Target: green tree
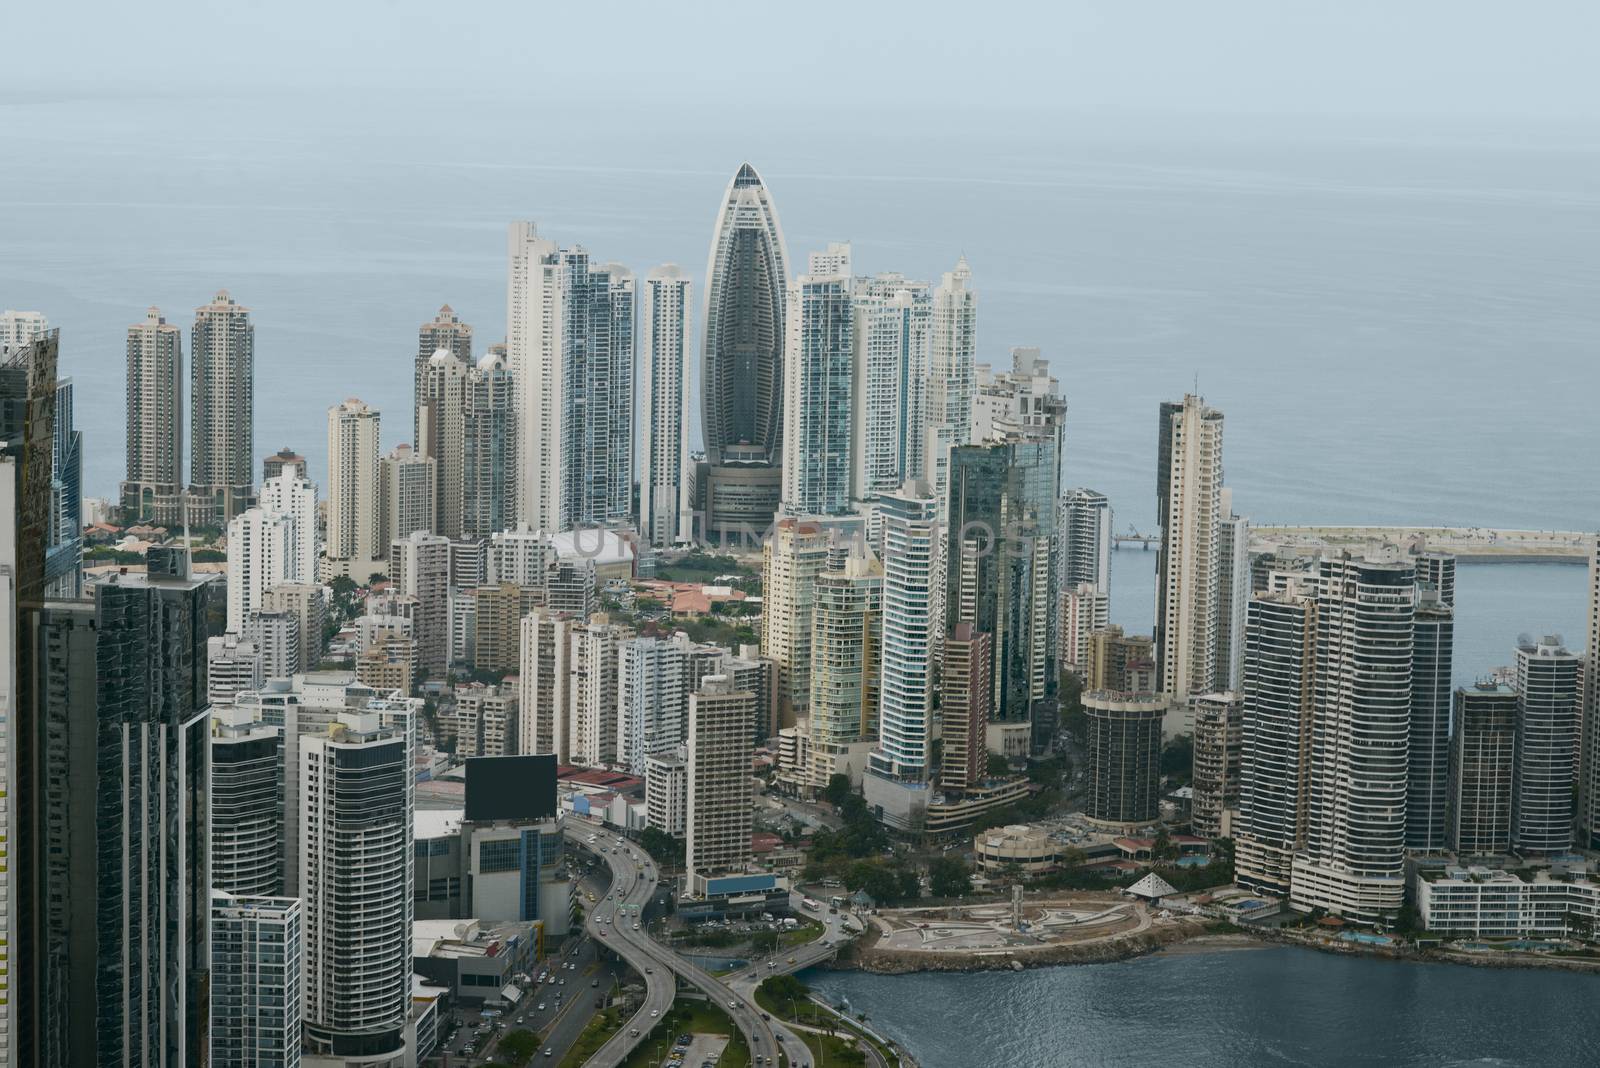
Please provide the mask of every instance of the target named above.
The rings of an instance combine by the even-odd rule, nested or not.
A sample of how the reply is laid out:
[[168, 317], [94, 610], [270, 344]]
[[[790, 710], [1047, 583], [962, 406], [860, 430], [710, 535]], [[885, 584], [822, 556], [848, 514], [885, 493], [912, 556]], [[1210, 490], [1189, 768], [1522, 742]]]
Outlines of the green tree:
[[658, 828], [649, 827], [640, 833], [639, 842], [641, 847], [662, 866], [682, 864], [684, 857], [684, 843]]
[[513, 1065], [526, 1065], [539, 1050], [540, 1040], [537, 1033], [524, 1029], [518, 1029], [506, 1033], [500, 1040], [497, 1047], [498, 1054], [508, 1058]]
[[1002, 777], [1010, 774], [1010, 762], [1006, 757], [990, 752], [987, 757], [987, 774], [992, 777]]
[[1164, 776], [1186, 782], [1192, 777], [1193, 755], [1193, 741], [1190, 735], [1180, 735], [1165, 744], [1162, 751], [1160, 761], [1160, 773]]
[[837, 808], [842, 805], [847, 797], [851, 796], [853, 792], [847, 775], [837, 773], [830, 776], [829, 780], [822, 792], [821, 798]]
[[971, 889], [970, 872], [966, 864], [956, 856], [945, 855], [935, 859], [928, 868], [931, 891], [934, 897], [945, 898], [963, 898]]
[[1158, 831], [1151, 849], [1152, 860], [1157, 862], [1178, 859], [1179, 851], [1172, 841], [1169, 831], [1163, 826]]

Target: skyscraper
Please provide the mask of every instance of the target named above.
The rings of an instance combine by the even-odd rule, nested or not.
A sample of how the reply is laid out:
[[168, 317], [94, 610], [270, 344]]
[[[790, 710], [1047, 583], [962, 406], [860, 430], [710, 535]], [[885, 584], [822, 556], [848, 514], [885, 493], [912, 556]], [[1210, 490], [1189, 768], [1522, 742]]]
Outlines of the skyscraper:
[[744, 522], [763, 530], [778, 505], [782, 438], [786, 292], [789, 278], [786, 249], [775, 205], [755, 168], [745, 162], [727, 187], [715, 222], [707, 267], [703, 330], [702, 421], [708, 470], [705, 497], [709, 523], [714, 531], [734, 531]]
[[781, 726], [792, 723], [797, 712], [807, 709], [810, 696], [811, 646], [816, 577], [827, 565], [830, 538], [821, 525], [812, 520], [787, 517], [778, 521], [770, 538], [763, 545], [763, 610], [761, 624], [761, 652], [777, 664]]
[[413, 858], [413, 783], [410, 723], [386, 724], [383, 715], [370, 709], [341, 710], [326, 734], [306, 734], [299, 739], [298, 886], [304, 912], [305, 948], [304, 1014], [306, 1049], [316, 1055], [360, 1053], [361, 1063], [391, 1068], [403, 1065], [412, 980]]
[[[231, 894], [252, 896], [281, 894], [283, 887], [283, 832], [284, 792], [282, 727], [264, 724], [257, 707], [237, 708], [213, 709], [210, 741], [212, 825], [211, 852], [211, 887]], [[259, 684], [239, 690], [246, 693], [259, 689]]]
[[1304, 846], [1307, 809], [1307, 783], [1315, 690], [1317, 609], [1314, 581], [1309, 575], [1305, 583], [1253, 596], [1248, 605], [1241, 742], [1240, 817], [1235, 831], [1237, 880], [1243, 885], [1282, 897], [1289, 892], [1294, 854]]
[[286, 560], [283, 582], [312, 583], [318, 581], [319, 542], [317, 498], [316, 487], [309, 479], [292, 471], [286, 471], [273, 480], [263, 483], [259, 498], [261, 511], [282, 514], [289, 519], [289, 554]]
[[1192, 826], [1194, 834], [1214, 838], [1232, 834], [1232, 819], [1239, 805], [1242, 739], [1242, 694], [1228, 691], [1190, 697], [1193, 727]]
[[387, 553], [381, 513], [381, 482], [379, 466], [380, 413], [353, 397], [328, 410], [328, 457], [327, 558], [330, 577], [342, 574], [362, 584], [377, 570]]
[[1454, 725], [1450, 745], [1451, 766], [1447, 845], [1463, 856], [1504, 854], [1511, 848], [1515, 747], [1518, 719], [1518, 695], [1512, 687], [1491, 681], [1483, 681], [1455, 690]]
[[1436, 852], [1446, 848], [1446, 816], [1448, 789], [1454, 624], [1453, 609], [1439, 599], [1436, 587], [1418, 585], [1414, 630], [1413, 675], [1409, 739], [1406, 814], [1406, 848], [1411, 851]]
[[869, 772], [880, 779], [913, 784], [926, 783], [930, 773], [934, 634], [939, 625], [930, 608], [939, 577], [934, 568], [938, 535], [937, 506], [925, 482], [908, 482], [898, 493], [883, 495], [878, 503], [883, 517], [883, 651], [880, 679], [879, 744], [869, 756]]
[[1584, 692], [1582, 750], [1580, 764], [1578, 827], [1580, 843], [1586, 843], [1590, 849], [1600, 846], [1600, 537], [1590, 547], [1588, 622], [1586, 669], [1584, 676]]
[[922, 478], [925, 458], [925, 417], [931, 338], [932, 304], [928, 283], [909, 281], [897, 273], [857, 279], [853, 293], [852, 424], [850, 491], [854, 500], [866, 501], [880, 492], [896, 492], [907, 478]]
[[491, 351], [469, 373], [465, 384], [463, 464], [462, 535], [480, 539], [513, 526], [516, 521], [517, 399], [514, 379], [504, 352]]
[[[95, 737], [92, 757], [79, 749], [51, 771], [66, 789], [92, 786], [94, 812], [61, 821], [47, 878], [54, 883], [63, 946], [72, 945], [64, 1015], [55, 1038], [85, 1052], [92, 1033], [93, 1063], [201, 1064], [205, 1061], [210, 902], [208, 720], [205, 702], [206, 641], [221, 628], [216, 576], [189, 577], [187, 550], [153, 552], [147, 575], [120, 575], [97, 587], [94, 613]], [[94, 947], [87, 962], [77, 954], [91, 931]], [[74, 707], [68, 717], [86, 717], [90, 709]], [[71, 1063], [89, 1062], [75, 1051], [67, 1054]], [[89, 799], [81, 795], [68, 803], [77, 807]], [[73, 765], [92, 758], [88, 769]]]
[[[51, 1023], [64, 1023], [60, 1012], [49, 1019], [45, 983], [57, 977], [48, 971], [51, 954], [65, 944], [64, 930], [43, 931], [51, 902], [39, 874], [48, 860], [50, 822], [61, 814], [48, 806], [51, 701], [70, 700], [69, 687], [94, 699], [93, 647], [73, 657], [74, 674], [62, 669], [62, 650], [32, 636], [46, 614], [45, 559], [49, 537], [54, 425], [59, 337], [55, 331], [35, 335], [33, 325], [43, 330], [42, 316], [33, 324], [11, 320], [9, 312], [0, 341], [0, 559], [0, 787], [7, 801], [0, 808], [0, 881], [8, 906], [0, 910], [0, 965], [6, 969], [9, 994], [0, 1006], [0, 1064], [41, 1063], [55, 1036]], [[55, 670], [46, 670], [52, 655], [57, 656]]]
[[436, 461], [415, 451], [408, 445], [402, 444], [389, 452], [381, 461], [379, 505], [380, 515], [380, 547], [385, 558], [392, 542], [418, 532], [433, 533], [435, 510]]
[[294, 551], [294, 537], [291, 518], [286, 514], [254, 507], [228, 521], [227, 530], [228, 555], [227, 588], [227, 630], [242, 634], [245, 621], [261, 608], [261, 597], [268, 588], [289, 580], [290, 560]]
[[706, 879], [713, 874], [743, 871], [751, 859], [752, 814], [751, 741], [755, 694], [735, 689], [728, 675], [712, 675], [689, 697], [687, 739], [686, 867], [692, 890], [703, 892]]
[[691, 281], [686, 272], [674, 263], [655, 267], [646, 275], [641, 316], [641, 385], [640, 456], [642, 462], [639, 515], [641, 533], [650, 544], [667, 548], [692, 537], [690, 528], [692, 504], [689, 498], [689, 396], [687, 370], [690, 346]]
[[1158, 568], [1156, 646], [1162, 691], [1181, 698], [1215, 689], [1218, 633], [1219, 530], [1222, 518], [1222, 412], [1206, 406], [1200, 398], [1190, 394], [1173, 414], [1162, 441], [1171, 458], [1162, 496], [1158, 489], [1158, 503], [1164, 503], [1164, 522]]
[[791, 280], [786, 301], [783, 402], [782, 509], [787, 515], [838, 515], [849, 510], [851, 468], [853, 327], [850, 277], [843, 274], [807, 274]]
[[809, 716], [811, 769], [807, 785], [820, 790], [836, 772], [858, 782], [865, 762], [865, 749], [875, 737], [880, 694], [883, 567], [864, 546], [860, 552], [850, 552], [837, 567], [821, 571], [814, 580], [811, 642]]
[[[420, 325], [414, 367], [414, 414], [420, 417], [424, 396], [423, 382], [428, 362], [435, 352], [442, 350], [450, 352], [463, 366], [473, 366], [472, 342], [473, 332], [471, 326], [460, 319], [449, 304], [444, 304], [433, 320]], [[421, 439], [421, 423], [418, 417], [414, 422], [413, 443]]]
[[417, 599], [414, 634], [417, 644], [419, 669], [435, 677], [443, 673], [447, 665], [449, 649], [449, 540], [438, 535], [415, 532], [391, 543], [389, 558], [390, 576], [395, 590]]
[[1573, 844], [1573, 814], [1576, 797], [1576, 766], [1581, 725], [1580, 658], [1566, 649], [1556, 635], [1536, 641], [1524, 639], [1515, 651], [1516, 683], [1518, 706], [1513, 794], [1512, 843], [1521, 853], [1554, 854], [1568, 852]]
[[1063, 588], [1071, 589], [1082, 583], [1093, 583], [1100, 591], [1109, 594], [1113, 524], [1113, 513], [1107, 496], [1092, 489], [1074, 488], [1062, 494], [1058, 535], [1062, 544], [1061, 581]]
[[989, 635], [974, 630], [971, 623], [959, 623], [945, 641], [941, 682], [943, 741], [940, 782], [948, 790], [966, 790], [981, 784], [987, 776], [987, 758], [986, 731], [992, 699], [992, 644]]
[[1167, 712], [1168, 699], [1159, 695], [1094, 691], [1082, 695], [1087, 726], [1086, 745], [1089, 759], [1087, 817], [1099, 823], [1119, 827], [1131, 827], [1152, 822], [1160, 812], [1159, 771], [1163, 720]]
[[638, 637], [623, 642], [618, 649], [618, 701], [617, 740], [618, 760], [634, 775], [643, 776], [651, 759], [673, 752], [685, 739], [687, 698], [690, 691], [688, 642], [654, 637]]
[[[1358, 922], [1372, 923], [1397, 913], [1403, 903], [1405, 882], [1403, 862], [1406, 822], [1407, 751], [1413, 683], [1415, 582], [1413, 566], [1401, 559], [1358, 559], [1347, 554], [1321, 560], [1318, 587], [1314, 683], [1305, 846], [1293, 860], [1290, 904], [1300, 912], [1320, 908]], [[1182, 443], [1174, 440], [1175, 457]]]
[[295, 898], [238, 896], [218, 891], [212, 898], [211, 924], [212, 956], [209, 1064], [217, 1068], [295, 1068], [300, 1064], [302, 1026], [303, 930], [300, 900]]
[[422, 392], [417, 414], [418, 432], [415, 453], [433, 461], [435, 481], [433, 491], [435, 511], [428, 529], [448, 538], [461, 537], [465, 494], [464, 454], [466, 435], [466, 388], [470, 365], [462, 362], [447, 350], [441, 349], [430, 357], [422, 375]]
[[1248, 519], [1233, 513], [1231, 489], [1223, 487], [1221, 494], [1220, 516], [1217, 527], [1216, 580], [1217, 611], [1216, 652], [1212, 674], [1214, 688], [1223, 691], [1237, 691], [1242, 683], [1247, 605], [1251, 587]]
[[253, 477], [253, 402], [254, 328], [247, 309], [237, 304], [225, 289], [219, 291], [211, 304], [198, 308], [191, 336], [191, 379], [189, 521], [196, 526], [220, 526], [255, 504]]
[[1054, 581], [1056, 498], [1059, 457], [1053, 437], [1032, 438], [1010, 433], [1005, 438], [955, 447], [950, 456], [948, 522], [945, 532], [944, 622], [947, 629], [968, 621], [994, 641], [994, 717], [1018, 725], [1029, 723], [1036, 705], [1055, 693], [1057, 648], [1052, 639], [1051, 623], [1058, 613]]
[[126, 382], [126, 475], [119, 492], [125, 517], [176, 528], [183, 522], [182, 479], [184, 421], [181, 328], [165, 321], [156, 307], [150, 307], [143, 322], [128, 327]]
[[49, 329], [47, 320], [43, 313], [35, 311], [20, 311], [8, 309], [0, 314], [0, 357], [43, 337]]
[[937, 500], [946, 501], [949, 449], [969, 441], [973, 401], [976, 390], [976, 293], [971, 287], [971, 272], [964, 255], [933, 291], [930, 330], [929, 365], [923, 470]]
[[520, 453], [518, 497], [521, 522], [552, 533], [583, 525], [617, 526], [629, 521], [632, 509], [634, 278], [618, 264], [593, 264], [583, 248], [558, 249], [553, 242], [539, 238], [532, 222], [513, 222], [509, 228], [507, 352], [519, 395], [517, 422]]

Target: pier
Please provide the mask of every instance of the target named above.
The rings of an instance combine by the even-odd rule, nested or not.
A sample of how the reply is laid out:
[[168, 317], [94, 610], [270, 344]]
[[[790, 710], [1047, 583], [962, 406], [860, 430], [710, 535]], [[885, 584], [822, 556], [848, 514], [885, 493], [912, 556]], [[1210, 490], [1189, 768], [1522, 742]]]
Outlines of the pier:
[[1419, 544], [1431, 550], [1453, 553], [1462, 563], [1522, 562], [1587, 563], [1594, 553], [1596, 534], [1590, 531], [1523, 530], [1473, 527], [1304, 526], [1251, 526], [1251, 550], [1291, 549], [1297, 545], [1338, 549], [1385, 543], [1408, 547]]

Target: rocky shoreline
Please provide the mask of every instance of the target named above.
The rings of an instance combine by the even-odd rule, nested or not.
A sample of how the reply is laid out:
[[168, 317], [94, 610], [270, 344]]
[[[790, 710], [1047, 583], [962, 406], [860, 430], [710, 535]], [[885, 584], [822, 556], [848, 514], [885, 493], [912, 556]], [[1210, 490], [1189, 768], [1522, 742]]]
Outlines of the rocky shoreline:
[[1600, 959], [1557, 957], [1541, 954], [1382, 946], [1305, 937], [1277, 929], [1237, 929], [1219, 932], [1209, 923], [1196, 919], [1095, 942], [1018, 949], [1004, 953], [930, 953], [879, 949], [875, 944], [858, 944], [824, 967], [889, 975], [929, 972], [976, 972], [1018, 970], [1067, 965], [1114, 963], [1163, 952], [1172, 954], [1239, 951], [1283, 944], [1329, 953], [1422, 963], [1439, 963], [1492, 968], [1553, 969], [1600, 975]]

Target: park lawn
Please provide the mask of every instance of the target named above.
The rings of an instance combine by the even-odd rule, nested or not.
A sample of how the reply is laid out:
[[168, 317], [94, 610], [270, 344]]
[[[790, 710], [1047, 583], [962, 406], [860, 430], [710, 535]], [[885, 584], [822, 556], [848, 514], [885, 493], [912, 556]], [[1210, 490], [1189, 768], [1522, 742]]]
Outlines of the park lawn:
[[780, 949], [788, 949], [816, 941], [823, 933], [823, 925], [813, 922], [808, 922], [793, 930], [780, 932]]
[[[775, 1018], [790, 1022], [825, 1028], [831, 1020], [839, 1032], [849, 1034], [876, 1047], [886, 1063], [893, 1064], [897, 1059], [891, 1051], [863, 1031], [855, 1021], [844, 1015], [830, 1010], [809, 999], [795, 1002], [792, 1007], [788, 1002], [781, 1004], [767, 992], [757, 987], [756, 1003]], [[818, 1064], [835, 1064], [833, 1043], [849, 1048], [844, 1040], [797, 1031], [811, 1049]], [[837, 1061], [840, 1065], [862, 1063], [865, 1055], [851, 1049], [850, 1055], [859, 1059]], [[820, 1044], [812, 1042], [812, 1038], [829, 1040], [827, 1059], [823, 1059]]]

